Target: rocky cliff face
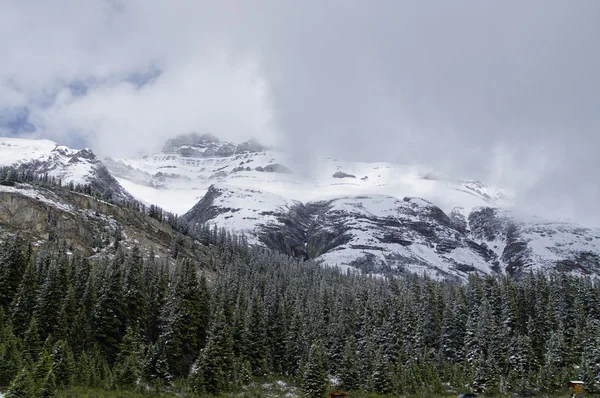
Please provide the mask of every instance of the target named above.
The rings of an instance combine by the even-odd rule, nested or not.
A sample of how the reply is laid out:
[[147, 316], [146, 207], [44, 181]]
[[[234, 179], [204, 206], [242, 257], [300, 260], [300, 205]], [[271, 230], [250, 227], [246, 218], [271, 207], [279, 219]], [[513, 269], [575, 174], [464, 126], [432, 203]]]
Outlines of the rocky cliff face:
[[238, 153], [253, 153], [266, 150], [268, 148], [253, 140], [238, 144], [226, 142], [222, 142], [215, 136], [208, 134], [201, 135], [196, 133], [189, 134], [184, 134], [168, 140], [165, 144], [162, 151], [165, 153], [171, 153], [180, 155], [186, 157], [208, 158], [213, 157], [228, 157]]
[[115, 200], [130, 200], [134, 198], [121, 186], [95, 154], [90, 149], [74, 150], [47, 140], [31, 140], [8, 138], [0, 138], [0, 166], [12, 166], [21, 170], [30, 172], [37, 175], [47, 175], [61, 181], [66, 185], [72, 182], [76, 184], [90, 185], [92, 190], [105, 197], [109, 197]]
[[[508, 275], [517, 278], [536, 270], [558, 270], [590, 275], [600, 275], [600, 230], [588, 229], [569, 223], [554, 222], [517, 216], [509, 211], [488, 207], [480, 207], [470, 211], [456, 209], [448, 215], [438, 207], [420, 198], [408, 197], [401, 199], [379, 195], [354, 196], [306, 203], [271, 200], [260, 202], [254, 219], [240, 214], [253, 210], [253, 201], [232, 203], [243, 194], [234, 188], [212, 186], [206, 195], [184, 218], [193, 223], [207, 223], [226, 224], [251, 236], [266, 247], [298, 257], [322, 260], [325, 264], [357, 269], [364, 272], [385, 274], [424, 273], [440, 278], [465, 279], [469, 273]], [[271, 210], [264, 211], [264, 203], [271, 203]]]
[[[600, 275], [600, 229], [583, 228], [576, 224], [524, 216], [510, 211], [510, 192], [475, 181], [445, 178], [426, 168], [386, 163], [357, 163], [328, 158], [310, 160], [311, 168], [284, 153], [272, 150], [252, 141], [240, 144], [222, 142], [212, 136], [192, 134], [177, 137], [167, 142], [162, 152], [137, 159], [106, 160], [108, 169], [88, 150], [75, 151], [48, 141], [0, 139], [0, 165], [12, 165], [40, 174], [47, 173], [63, 181], [90, 184], [95, 191], [110, 194], [114, 199], [131, 198], [121, 183], [138, 199], [181, 215], [191, 223], [212, 224], [245, 234], [250, 242], [302, 258], [318, 259], [325, 264], [380, 274], [424, 273], [441, 278], [465, 279], [470, 273], [497, 274], [518, 277], [535, 270], [551, 271], [556, 270], [588, 275]], [[52, 232], [52, 223], [57, 222], [59, 233], [67, 236], [71, 230], [84, 237], [87, 220], [76, 218], [69, 224], [70, 215], [66, 214], [44, 221], [39, 202], [15, 204], [15, 192], [11, 198], [5, 197], [5, 221], [22, 217], [21, 224], [28, 230], [41, 234]], [[64, 200], [47, 199], [62, 204]]]
[[[0, 232], [18, 232], [40, 242], [49, 241], [62, 241], [72, 250], [90, 256], [110, 252], [114, 246], [115, 239], [120, 240], [123, 247], [131, 248], [135, 243], [148, 253], [151, 248], [159, 258], [164, 258], [174, 261], [170, 256], [172, 242], [176, 234], [169, 226], [138, 212], [102, 201], [89, 196], [58, 188], [51, 189], [19, 183], [16, 187], [0, 186]], [[185, 246], [191, 247], [195, 244], [185, 237], [178, 237], [186, 241]]]

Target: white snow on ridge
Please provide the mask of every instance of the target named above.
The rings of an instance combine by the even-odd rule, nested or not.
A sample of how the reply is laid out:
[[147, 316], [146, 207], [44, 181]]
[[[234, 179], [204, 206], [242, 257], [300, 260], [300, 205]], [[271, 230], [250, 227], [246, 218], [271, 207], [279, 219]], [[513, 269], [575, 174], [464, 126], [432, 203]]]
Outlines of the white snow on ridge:
[[[235, 231], [251, 233], [255, 230], [257, 226], [276, 221], [276, 217], [271, 212], [278, 210], [282, 212], [286, 211], [296, 202], [275, 194], [253, 189], [243, 189], [220, 184], [217, 188], [223, 193], [219, 196], [212, 205], [222, 208], [228, 208], [233, 210], [220, 214], [211, 220], [209, 224], [215, 224], [226, 229]], [[250, 234], [248, 237], [249, 243], [258, 243], [258, 240]]]
[[5, 192], [23, 195], [59, 209], [69, 212], [74, 212], [73, 208], [69, 205], [61, 202], [54, 193], [48, 190], [43, 190], [37, 189], [25, 184], [20, 184], [16, 187], [6, 186], [0, 185], [0, 192]]
[[[406, 196], [423, 197], [447, 212], [458, 206], [469, 208], [486, 205], [505, 205], [510, 196], [506, 191], [475, 182], [432, 179], [431, 174], [426, 168], [385, 163], [370, 163], [348, 162], [330, 158], [316, 159], [299, 164], [285, 153], [271, 150], [251, 153], [242, 153], [227, 157], [202, 158], [160, 153], [136, 159], [124, 159], [108, 162], [107, 166], [125, 188], [136, 197], [148, 203], [154, 203], [170, 211], [181, 214], [188, 210], [199, 200], [210, 185], [225, 183], [230, 186], [245, 189], [258, 189], [293, 200], [304, 202], [332, 199], [347, 196], [372, 195], [382, 195], [402, 198]], [[259, 171], [273, 165], [283, 165], [293, 173]], [[344, 178], [333, 177], [337, 172], [351, 175]], [[120, 170], [126, 170], [127, 176]]]
[[35, 140], [15, 138], [6, 138], [0, 137], [0, 166], [18, 166], [22, 164], [38, 162], [48, 165], [48, 175], [60, 179], [65, 183], [71, 182], [83, 184], [88, 183], [88, 178], [93, 172], [95, 164], [84, 156], [78, 156], [79, 154], [90, 151], [86, 150], [80, 151], [57, 145], [55, 142], [48, 140]]

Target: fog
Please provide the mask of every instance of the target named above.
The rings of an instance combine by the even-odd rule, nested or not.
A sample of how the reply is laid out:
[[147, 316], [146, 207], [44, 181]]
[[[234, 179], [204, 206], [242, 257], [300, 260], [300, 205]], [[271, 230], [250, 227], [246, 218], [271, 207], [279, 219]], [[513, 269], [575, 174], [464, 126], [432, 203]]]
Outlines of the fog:
[[561, 1], [546, 0], [514, 1], [437, 1], [267, 0], [259, 2], [159, 1], [0, 1], [0, 47], [3, 51], [0, 73], [0, 132], [4, 135], [45, 137], [71, 146], [89, 146], [101, 155], [126, 156], [159, 148], [168, 137], [190, 131], [213, 133], [226, 141], [253, 138], [289, 149], [301, 160], [316, 154], [359, 160], [427, 164], [450, 176], [477, 179], [516, 190], [520, 208], [600, 226], [600, 186], [598, 182], [600, 135], [600, 56], [597, 49], [600, 36], [600, 3], [595, 0]]

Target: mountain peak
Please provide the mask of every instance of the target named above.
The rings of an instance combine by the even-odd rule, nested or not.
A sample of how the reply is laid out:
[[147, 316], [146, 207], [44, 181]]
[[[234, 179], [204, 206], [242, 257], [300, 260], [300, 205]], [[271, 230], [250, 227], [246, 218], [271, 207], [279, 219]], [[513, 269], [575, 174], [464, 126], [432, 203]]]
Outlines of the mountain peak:
[[49, 140], [44, 140], [0, 137], [0, 166], [8, 166], [31, 172], [37, 175], [46, 174], [67, 183], [72, 182], [76, 184], [90, 185], [98, 193], [111, 196], [115, 199], [131, 199], [131, 195], [118, 183], [102, 163], [91, 150], [86, 148], [80, 150], [72, 149]]
[[269, 148], [261, 144], [256, 140], [250, 140], [237, 144], [230, 142], [223, 142], [217, 137], [211, 134], [200, 134], [193, 132], [186, 134], [182, 134], [168, 140], [163, 147], [162, 152], [170, 154], [177, 154], [184, 157], [193, 157], [197, 158], [214, 157], [227, 157], [239, 153], [252, 153], [264, 151]]

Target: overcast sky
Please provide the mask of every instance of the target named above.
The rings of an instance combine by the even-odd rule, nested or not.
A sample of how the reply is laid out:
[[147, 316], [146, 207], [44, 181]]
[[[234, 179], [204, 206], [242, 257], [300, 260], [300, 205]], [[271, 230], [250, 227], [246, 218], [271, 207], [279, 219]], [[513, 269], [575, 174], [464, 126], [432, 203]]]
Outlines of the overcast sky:
[[188, 1], [128, 0], [0, 0], [0, 135], [45, 137], [70, 146], [88, 146], [102, 155], [122, 156], [159, 147], [169, 136], [188, 131], [209, 132], [225, 139], [240, 140], [254, 137], [265, 142], [290, 147], [301, 157], [313, 152], [352, 159], [428, 164], [457, 177], [475, 178], [518, 190], [520, 206], [600, 225], [600, 156], [600, 0], [461, 1], [343, 0]]

